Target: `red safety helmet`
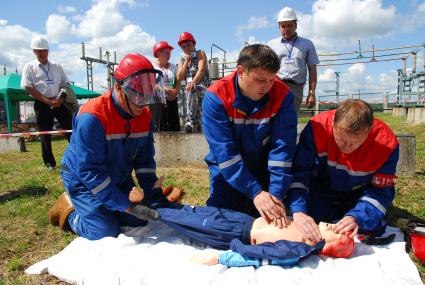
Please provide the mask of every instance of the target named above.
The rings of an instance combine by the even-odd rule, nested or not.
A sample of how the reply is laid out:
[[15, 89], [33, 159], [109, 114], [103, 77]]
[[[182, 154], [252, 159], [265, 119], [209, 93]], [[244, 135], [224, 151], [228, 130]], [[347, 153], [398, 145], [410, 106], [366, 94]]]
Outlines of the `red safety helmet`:
[[162, 103], [166, 104], [162, 72], [155, 69], [149, 59], [137, 53], [132, 53], [127, 55], [122, 59], [114, 73], [114, 76], [118, 84], [121, 85], [127, 99], [137, 106], [144, 106], [149, 104]]
[[178, 42], [179, 46], [181, 46], [182, 42], [187, 41], [192, 41], [195, 46], [196, 44], [196, 43], [195, 39], [191, 33], [187, 32], [182, 32], [180, 35]]
[[169, 49], [170, 51], [174, 49], [171, 45], [167, 44], [169, 43], [165, 41], [161, 41], [157, 43], [153, 46], [153, 54], [155, 58], [158, 58], [158, 51], [165, 48], [165, 49]]

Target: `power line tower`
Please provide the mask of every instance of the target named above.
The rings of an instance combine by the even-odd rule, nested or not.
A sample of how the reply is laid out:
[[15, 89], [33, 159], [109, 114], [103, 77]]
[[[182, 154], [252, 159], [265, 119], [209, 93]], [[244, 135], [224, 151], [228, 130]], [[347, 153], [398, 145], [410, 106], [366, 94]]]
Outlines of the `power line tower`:
[[85, 55], [85, 45], [86, 44], [82, 43], [82, 55], [81, 59], [86, 61], [87, 79], [87, 89], [94, 91], [93, 90], [93, 62], [100, 63], [106, 65], [107, 73], [108, 89], [111, 90], [113, 85], [113, 82], [112, 75], [114, 71], [114, 66], [119, 64], [116, 61], [116, 51], [114, 51], [114, 59], [112, 63], [110, 60], [110, 53], [107, 49], [105, 53], [106, 59], [107, 60], [103, 60], [102, 47], [99, 47], [99, 59], [95, 58], [87, 57]]

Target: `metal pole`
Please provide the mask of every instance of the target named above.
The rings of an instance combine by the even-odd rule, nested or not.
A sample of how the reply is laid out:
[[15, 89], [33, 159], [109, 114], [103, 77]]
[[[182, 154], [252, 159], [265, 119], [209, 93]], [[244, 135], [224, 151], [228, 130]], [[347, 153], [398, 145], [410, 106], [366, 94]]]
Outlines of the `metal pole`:
[[402, 58], [403, 64], [403, 73], [406, 74], [406, 58]]
[[224, 69], [227, 68], [226, 61], [226, 51], [224, 51], [223, 60], [224, 60], [223, 71], [223, 78], [224, 76]]
[[417, 58], [417, 52], [412, 52], [413, 58], [413, 62], [412, 73], [416, 73], [416, 68], [417, 60], [416, 62]]
[[4, 64], [3, 72], [4, 70], [4, 75], [8, 74], [6, 72], [6, 66]]
[[385, 91], [384, 96], [383, 102], [383, 106], [384, 112], [387, 108], [388, 110], [388, 100], [389, 98], [388, 91]]
[[339, 103], [339, 78], [340, 72], [335, 72], [336, 78], [336, 99], [338, 105]]
[[92, 92], [94, 88], [93, 87], [93, 83], [94, 85], [93, 80], [93, 68], [92, 61], [90, 65], [90, 70], [91, 84], [91, 90]]
[[109, 52], [107, 49], [106, 54], [106, 69], [107, 75], [108, 89], [111, 90], [112, 90], [111, 85], [112, 87], [111, 80], [110, 64], [109, 59]]
[[398, 81], [397, 98], [397, 105], [401, 104], [400, 103], [403, 91], [403, 79], [402, 74], [403, 76], [403, 71], [400, 69], [398, 69]]
[[423, 53], [423, 68], [425, 72], [425, 45], [423, 45], [424, 50]]
[[363, 56], [361, 52], [361, 42], [362, 41], [358, 40], [359, 48], [359, 53], [358, 58], [363, 58]]
[[6, 115], [7, 121], [8, 133], [12, 133], [13, 132], [12, 123], [12, 112], [11, 108], [12, 108], [10, 100], [7, 89], [6, 92], [4, 94], [4, 100]]
[[102, 60], [102, 47], [99, 47], [99, 59]]
[[85, 45], [83, 41], [82, 46], [82, 59], [86, 58], [85, 57]]

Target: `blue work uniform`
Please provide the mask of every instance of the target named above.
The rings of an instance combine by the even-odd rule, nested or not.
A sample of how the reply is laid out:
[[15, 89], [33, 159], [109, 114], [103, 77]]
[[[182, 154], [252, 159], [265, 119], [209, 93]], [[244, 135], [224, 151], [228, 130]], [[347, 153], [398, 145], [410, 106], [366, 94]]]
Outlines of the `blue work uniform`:
[[386, 213], [395, 195], [394, 182], [399, 153], [399, 148], [397, 139], [389, 127], [378, 119], [374, 119], [372, 127], [365, 142], [356, 150], [348, 154], [342, 153], [337, 146], [333, 134], [333, 122], [336, 110], [331, 110], [313, 117], [302, 131], [293, 162], [294, 180], [291, 185], [289, 197], [290, 209], [292, 213], [301, 212], [309, 214], [317, 221], [335, 222], [345, 216], [351, 216], [355, 218], [361, 232], [377, 235], [381, 235], [384, 231], [386, 226]]
[[75, 210], [69, 215], [68, 220], [71, 229], [80, 236], [93, 240], [109, 236], [118, 237], [121, 225], [139, 226], [147, 223], [124, 212], [131, 206], [128, 196], [132, 188], [135, 184], [132, 178], [132, 171], [134, 170], [139, 183], [146, 195], [146, 201], [153, 193], [153, 185], [157, 179], [154, 155], [153, 134], [151, 130], [151, 115], [147, 106], [141, 115], [134, 117], [124, 112], [117, 102], [115, 94], [108, 92], [90, 101], [81, 107], [73, 122], [73, 133], [71, 141], [63, 156], [62, 163], [62, 178]]
[[294, 99], [286, 85], [276, 78], [270, 90], [264, 97], [257, 101], [252, 100], [242, 94], [238, 86], [238, 77], [236, 71], [230, 75], [216, 82], [208, 88], [203, 101], [202, 123], [206, 139], [209, 145], [209, 153], [205, 158], [210, 174], [210, 196], [207, 201], [207, 205], [248, 213], [255, 215], [256, 211], [251, 200], [263, 190], [268, 192], [280, 200], [284, 197], [292, 180], [291, 168], [293, 155], [296, 143], [297, 119], [293, 103]]

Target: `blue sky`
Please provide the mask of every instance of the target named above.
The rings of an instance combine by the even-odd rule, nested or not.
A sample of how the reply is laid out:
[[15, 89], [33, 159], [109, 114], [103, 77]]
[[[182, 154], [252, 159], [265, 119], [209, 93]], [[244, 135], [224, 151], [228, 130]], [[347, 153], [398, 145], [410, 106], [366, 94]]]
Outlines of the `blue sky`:
[[[41, 0], [37, 1], [4, 1], [0, 18], [0, 64], [7, 66], [9, 73], [17, 68], [20, 73], [24, 64], [33, 58], [29, 45], [32, 36], [39, 34], [47, 35], [51, 48], [50, 59], [61, 63], [71, 80], [82, 86], [86, 86], [85, 65], [79, 58], [81, 54], [80, 42], [86, 42], [88, 56], [97, 57], [99, 45], [111, 51], [117, 51], [119, 59], [128, 52], [137, 52], [152, 57], [152, 46], [156, 41], [165, 40], [175, 47], [171, 61], [177, 62], [182, 52], [177, 44], [178, 35], [184, 31], [192, 31], [197, 41], [197, 48], [205, 50], [209, 58], [211, 45], [216, 44], [228, 51], [227, 58], [231, 60], [236, 58], [245, 41], [252, 43], [264, 43], [271, 39], [279, 36], [276, 20], [277, 12], [286, 5], [294, 8], [299, 19], [298, 26], [298, 35], [310, 38], [315, 44], [319, 54], [334, 52], [355, 51], [361, 39], [362, 49], [383, 48], [422, 44], [425, 43], [425, 1], [406, 0], [396, 1], [362, 0], [271, 1], [256, 1], [252, 0], [230, 1], [218, 0], [214, 1], [130, 0], [63, 1], [55, 0]], [[334, 71], [341, 72], [341, 92], [354, 92], [354, 90], [375, 91], [394, 90], [396, 82], [397, 69], [401, 67], [401, 60], [383, 63], [340, 66], [319, 67], [319, 91], [334, 88]], [[102, 91], [101, 85], [105, 85], [105, 69], [99, 65], [95, 67], [95, 89]], [[423, 70], [423, 48], [419, 48], [418, 61], [418, 70]], [[222, 57], [222, 53], [214, 48], [214, 56]], [[412, 64], [411, 56], [407, 61], [409, 68]]]

